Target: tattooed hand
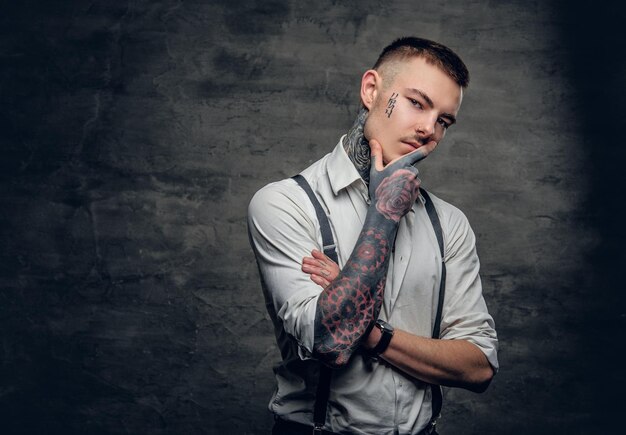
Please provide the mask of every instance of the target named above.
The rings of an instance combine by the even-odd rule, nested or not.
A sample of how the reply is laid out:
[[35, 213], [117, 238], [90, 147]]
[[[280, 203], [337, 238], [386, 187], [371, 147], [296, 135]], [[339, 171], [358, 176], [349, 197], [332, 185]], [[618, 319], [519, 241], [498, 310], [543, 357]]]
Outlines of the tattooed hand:
[[369, 191], [371, 201], [375, 206], [378, 212], [387, 219], [397, 222], [410, 210], [418, 195], [420, 183], [418, 176], [418, 171], [413, 165], [427, 156], [435, 147], [437, 143], [431, 142], [391, 162], [384, 168], [382, 161], [382, 149], [379, 143], [374, 139], [369, 142], [371, 150], [371, 161]]
[[385, 168], [382, 163], [382, 148], [377, 141], [371, 139], [370, 195], [373, 207], [369, 208], [362, 229], [352, 253], [342, 270], [336, 273], [332, 263], [320, 252], [312, 252], [313, 258], [304, 258], [302, 270], [310, 274], [313, 281], [324, 287], [317, 301], [315, 321], [313, 351], [315, 357], [332, 367], [340, 367], [347, 364], [354, 352], [364, 340], [372, 324], [378, 317], [382, 303], [390, 255], [400, 219], [412, 206], [418, 194], [419, 182], [416, 169], [412, 165], [425, 157], [437, 145], [433, 141], [390, 163]]
[[331, 259], [322, 252], [314, 249], [311, 253], [312, 257], [304, 257], [301, 270], [304, 272], [309, 274], [312, 281], [324, 288], [325, 288], [339, 275], [339, 266]]

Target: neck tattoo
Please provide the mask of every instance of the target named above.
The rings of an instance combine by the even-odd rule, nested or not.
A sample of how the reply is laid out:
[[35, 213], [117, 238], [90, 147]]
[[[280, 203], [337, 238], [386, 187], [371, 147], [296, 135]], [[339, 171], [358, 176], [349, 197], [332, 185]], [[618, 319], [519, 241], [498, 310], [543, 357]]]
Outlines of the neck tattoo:
[[366, 184], [369, 184], [370, 158], [370, 149], [368, 140], [364, 137], [363, 130], [365, 121], [367, 118], [368, 110], [362, 106], [353, 125], [344, 138], [342, 144], [347, 154]]

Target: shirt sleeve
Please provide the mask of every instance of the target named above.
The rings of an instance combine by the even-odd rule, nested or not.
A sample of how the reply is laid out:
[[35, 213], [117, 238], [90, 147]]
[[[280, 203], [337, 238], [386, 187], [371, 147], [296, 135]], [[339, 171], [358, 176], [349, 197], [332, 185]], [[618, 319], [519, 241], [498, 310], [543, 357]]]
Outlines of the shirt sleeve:
[[479, 271], [480, 266], [475, 244], [475, 236], [465, 215], [459, 210], [451, 206], [451, 213], [443, 218], [447, 228], [444, 232], [445, 242], [446, 287], [441, 326], [441, 339], [464, 339], [476, 345], [486, 356], [494, 370], [498, 370], [497, 348], [498, 344], [494, 321], [488, 312], [486, 304], [482, 294], [482, 287]]
[[318, 238], [318, 222], [309, 216], [314, 213], [313, 205], [309, 211], [308, 199], [293, 180], [285, 180], [269, 185], [257, 192], [250, 202], [248, 210], [248, 228], [250, 240], [259, 268], [267, 303], [271, 305], [285, 332], [298, 343], [298, 354], [301, 359], [311, 359], [314, 336], [314, 324], [317, 301], [322, 288], [310, 280], [309, 275], [301, 271], [303, 257], [310, 256], [313, 249], [320, 249], [321, 242]]

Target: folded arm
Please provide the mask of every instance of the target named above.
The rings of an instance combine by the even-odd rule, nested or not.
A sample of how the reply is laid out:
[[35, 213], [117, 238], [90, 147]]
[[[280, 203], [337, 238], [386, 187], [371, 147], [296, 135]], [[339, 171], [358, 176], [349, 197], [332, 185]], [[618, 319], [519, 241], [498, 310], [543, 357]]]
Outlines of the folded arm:
[[[494, 371], [483, 352], [474, 344], [465, 340], [446, 340], [434, 339], [418, 336], [396, 328], [392, 339], [388, 347], [380, 356], [389, 363], [413, 377], [428, 383], [453, 387], [461, 387], [480, 393], [486, 389], [494, 375]], [[303, 267], [303, 271], [310, 273], [313, 281], [319, 284], [334, 282], [338, 268], [330, 259], [316, 250], [311, 257], [306, 258]], [[363, 341], [362, 346], [369, 350], [373, 349], [381, 338], [381, 332], [374, 327]]]
[[[460, 387], [480, 393], [486, 389], [494, 375], [497, 362], [495, 346], [497, 342], [492, 319], [488, 314], [485, 306], [478, 274], [479, 264], [475, 249], [475, 239], [464, 216], [452, 226], [448, 235], [449, 246], [447, 260], [447, 291], [442, 324], [442, 339], [433, 339], [416, 335], [397, 328], [388, 347], [380, 356], [389, 363], [409, 375], [425, 382], [454, 387]], [[314, 252], [312, 257], [308, 257], [303, 260], [303, 270], [311, 275], [311, 280], [322, 286], [328, 285], [337, 275], [338, 268], [330, 259], [319, 252]], [[373, 349], [382, 337], [378, 328], [373, 328], [361, 345], [367, 349]]]
[[[388, 347], [380, 356], [389, 363], [408, 374], [425, 382], [452, 387], [460, 387], [476, 392], [481, 392], [486, 389], [494, 375], [494, 371], [483, 352], [474, 344], [465, 340], [445, 340], [422, 337], [397, 329]], [[375, 327], [364, 343], [364, 347], [371, 349], [380, 341], [380, 331]]]

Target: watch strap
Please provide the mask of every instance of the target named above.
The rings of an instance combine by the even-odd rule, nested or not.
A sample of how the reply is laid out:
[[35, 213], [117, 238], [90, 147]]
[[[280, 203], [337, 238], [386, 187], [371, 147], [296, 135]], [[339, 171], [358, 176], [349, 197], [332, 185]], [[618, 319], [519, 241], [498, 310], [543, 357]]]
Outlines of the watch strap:
[[381, 337], [379, 341], [376, 346], [372, 349], [372, 353], [377, 356], [381, 354], [386, 350], [389, 345], [394, 333], [394, 328], [386, 322], [380, 319], [376, 320], [376, 325], [381, 331]]

